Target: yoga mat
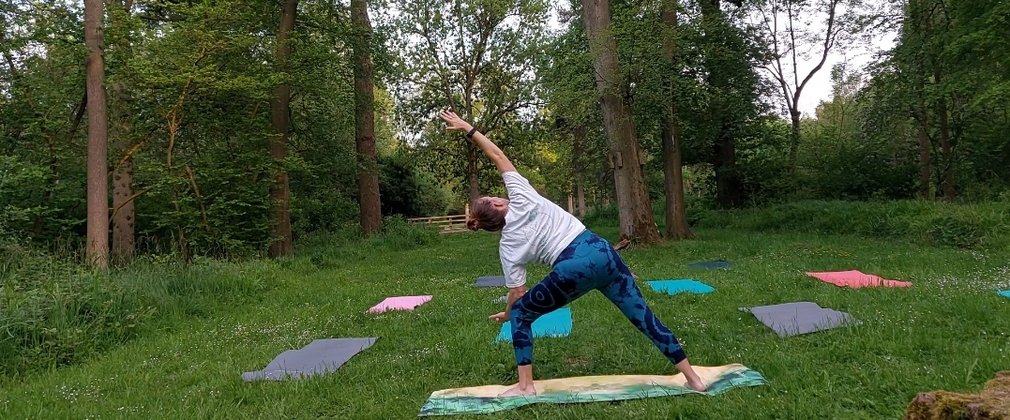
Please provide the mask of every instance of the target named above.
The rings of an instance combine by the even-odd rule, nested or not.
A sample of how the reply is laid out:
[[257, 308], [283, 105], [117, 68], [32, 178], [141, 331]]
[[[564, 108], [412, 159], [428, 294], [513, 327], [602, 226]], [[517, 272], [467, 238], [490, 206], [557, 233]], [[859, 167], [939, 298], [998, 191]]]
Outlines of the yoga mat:
[[424, 304], [432, 299], [432, 295], [424, 295], [420, 296], [408, 296], [388, 297], [368, 310], [368, 313], [381, 313], [390, 310], [402, 310], [411, 311]]
[[781, 337], [800, 335], [833, 328], [848, 324], [854, 326], [862, 323], [847, 313], [821, 307], [813, 302], [794, 302], [789, 303], [748, 308], [741, 308], [741, 310], [750, 312], [761, 322], [773, 330]]
[[715, 291], [715, 288], [700, 281], [689, 279], [679, 279], [677, 280], [670, 280], [648, 281], [647, 284], [655, 291], [671, 295], [675, 295], [681, 293], [707, 294]]
[[419, 416], [427, 416], [495, 413], [537, 403], [561, 404], [599, 402], [696, 394], [714, 396], [724, 393], [734, 388], [766, 385], [767, 381], [760, 373], [740, 364], [731, 364], [717, 367], [693, 366], [708, 388], [704, 393], [687, 388], [683, 374], [669, 376], [657, 375], [621, 375], [574, 377], [534, 381], [534, 385], [539, 394], [532, 396], [496, 397], [511, 386], [491, 385], [441, 390], [432, 393], [420, 411]]
[[504, 287], [506, 283], [504, 276], [484, 276], [476, 278], [475, 287]]
[[276, 357], [263, 370], [242, 373], [242, 377], [245, 381], [266, 380], [284, 380], [325, 374], [336, 370], [358, 353], [372, 346], [379, 337], [370, 337], [368, 338], [353, 338], [323, 339], [315, 340], [311, 343], [298, 350], [287, 350]]
[[[532, 324], [532, 330], [535, 338], [540, 337], [557, 337], [568, 336], [572, 329], [572, 319], [570, 307], [563, 307], [541, 316]], [[496, 341], [501, 342], [511, 342], [511, 326], [510, 321], [503, 323]]]
[[724, 260], [715, 260], [711, 261], [699, 262], [692, 263], [688, 265], [689, 268], [700, 269], [727, 269], [731, 268], [731, 264]]
[[841, 287], [857, 288], [868, 287], [908, 287], [913, 284], [909, 282], [884, 279], [875, 275], [863, 273], [857, 270], [849, 270], [851, 271], [831, 272], [807, 272], [806, 274], [819, 280]]
[[1010, 298], [1010, 289], [1006, 290], [1005, 290], [997, 292], [997, 294], [1007, 298]]

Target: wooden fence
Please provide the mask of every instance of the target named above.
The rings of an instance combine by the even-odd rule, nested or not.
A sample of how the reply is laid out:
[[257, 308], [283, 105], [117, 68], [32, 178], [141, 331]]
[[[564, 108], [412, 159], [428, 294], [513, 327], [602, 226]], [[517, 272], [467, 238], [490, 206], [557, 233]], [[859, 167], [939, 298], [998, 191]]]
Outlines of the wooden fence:
[[464, 232], [468, 231], [466, 224], [467, 216], [465, 214], [461, 215], [411, 218], [406, 220], [411, 223], [432, 225], [440, 229], [440, 232], [444, 234], [453, 233]]

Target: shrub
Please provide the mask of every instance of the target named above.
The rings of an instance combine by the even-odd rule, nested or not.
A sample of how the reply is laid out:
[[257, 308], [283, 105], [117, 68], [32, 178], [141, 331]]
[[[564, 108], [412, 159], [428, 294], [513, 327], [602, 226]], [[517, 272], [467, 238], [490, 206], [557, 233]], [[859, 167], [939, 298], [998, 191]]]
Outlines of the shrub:
[[65, 258], [46, 254], [34, 249], [7, 245], [0, 260], [0, 325], [3, 329], [0, 338], [0, 375], [19, 375], [36, 370], [68, 365], [134, 338], [153, 322], [174, 317], [206, 314], [225, 304], [238, 303], [255, 297], [276, 284], [273, 264], [269, 262], [227, 263], [199, 259], [192, 265], [185, 265], [163, 258], [142, 259], [125, 269], [104, 274], [90, 272]]
[[805, 232], [825, 234], [849, 234], [882, 238], [901, 238], [931, 245], [971, 248], [1007, 244], [1010, 234], [1010, 204], [1003, 202], [979, 204], [952, 204], [910, 200], [890, 202], [806, 201], [781, 204], [768, 207], [737, 210], [706, 210], [695, 216], [698, 226], [764, 231], [793, 232]]

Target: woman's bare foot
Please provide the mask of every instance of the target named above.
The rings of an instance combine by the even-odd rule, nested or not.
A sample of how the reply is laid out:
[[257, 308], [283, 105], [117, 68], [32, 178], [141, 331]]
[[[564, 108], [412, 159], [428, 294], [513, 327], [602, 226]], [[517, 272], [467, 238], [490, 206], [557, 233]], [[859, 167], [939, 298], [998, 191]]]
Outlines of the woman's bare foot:
[[706, 392], [707, 387], [701, 379], [697, 377], [692, 378], [687, 378], [687, 386], [692, 389], [699, 392]]
[[698, 392], [706, 392], [707, 387], [694, 370], [686, 358], [675, 365], [680, 372], [685, 376], [687, 387]]
[[518, 383], [504, 392], [500, 393], [498, 397], [528, 396], [533, 396], [537, 394], [535, 387], [532, 384], [525, 388], [521, 388]]

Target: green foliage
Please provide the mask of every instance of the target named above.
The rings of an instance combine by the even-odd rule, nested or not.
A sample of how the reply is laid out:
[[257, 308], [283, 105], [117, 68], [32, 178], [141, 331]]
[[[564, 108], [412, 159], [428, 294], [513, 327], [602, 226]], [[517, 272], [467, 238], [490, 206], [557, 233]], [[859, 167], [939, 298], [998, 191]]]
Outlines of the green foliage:
[[512, 160], [519, 161], [527, 150], [505, 141], [516, 127], [532, 123], [541, 91], [540, 73], [533, 70], [549, 58], [543, 54], [548, 29], [547, 22], [550, 3], [544, 0], [428, 2], [398, 0], [392, 3], [398, 12], [388, 24], [397, 31], [392, 43], [397, 53], [395, 60], [396, 72], [389, 78], [390, 90], [396, 98], [397, 114], [401, 127], [409, 131], [404, 140], [423, 153], [415, 155], [424, 168], [440, 180], [462, 179], [454, 193], [457, 201], [469, 200], [470, 162], [476, 157], [478, 189], [483, 193], [494, 179], [494, 169], [474, 146], [470, 146], [458, 133], [446, 133], [435, 114], [439, 110], [450, 108], [497, 142]]
[[369, 238], [360, 245], [368, 249], [385, 251], [389, 252], [404, 251], [438, 245], [442, 239], [438, 229], [421, 224], [412, 224], [401, 216], [384, 217], [384, 228], [382, 234]]
[[433, 216], [444, 215], [450, 211], [461, 213], [463, 207], [454, 202], [452, 193], [432, 175], [415, 164], [411, 152], [402, 150], [397, 153], [380, 158], [380, 189], [382, 196], [382, 213], [387, 216], [400, 215], [410, 217]]
[[786, 121], [773, 117], [767, 116], [756, 119], [753, 124], [749, 124], [737, 141], [737, 161], [744, 190], [750, 201], [759, 205], [791, 198], [798, 190], [798, 184], [804, 184], [789, 172], [789, 125]]
[[124, 270], [105, 275], [90, 272], [82, 265], [74, 264], [66, 255], [42, 253], [34, 248], [7, 244], [0, 255], [0, 325], [3, 329], [0, 345], [0, 374], [18, 376], [32, 372], [76, 363], [132, 340], [166, 322], [177, 322], [188, 317], [208, 315], [228, 305], [247, 303], [263, 292], [277, 286], [278, 282], [270, 262], [236, 264], [203, 260], [187, 266], [165, 259], [145, 259]]
[[774, 232], [802, 232], [814, 234], [836, 234], [855, 235], [894, 240], [909, 240], [926, 245], [947, 246], [965, 248], [998, 247], [1010, 244], [1010, 207], [1006, 201], [986, 204], [951, 204], [922, 201], [875, 202], [836, 201], [799, 201], [762, 208], [730, 211], [709, 210], [696, 223], [701, 227], [718, 227]]
[[877, 69], [874, 81], [877, 90], [891, 93], [878, 95], [886, 99], [875, 106], [902, 117], [927, 136], [931, 150], [931, 185], [938, 196], [947, 191], [975, 200], [993, 199], [1005, 191], [1010, 179], [1005, 133], [1010, 127], [1005, 110], [1010, 102], [1010, 91], [1004, 89], [1010, 76], [1005, 70], [1010, 57], [1001, 40], [1009, 33], [1005, 24], [1009, 8], [1002, 2], [945, 2], [938, 0], [923, 0], [904, 3], [904, 19], [901, 23], [899, 42]]
[[43, 209], [35, 198], [40, 196], [46, 182], [46, 170], [38, 165], [26, 164], [18, 160], [16, 156], [1, 156], [0, 161], [0, 244], [15, 237], [20, 230], [17, 226], [23, 226], [30, 223], [33, 217], [41, 213]]
[[[617, 206], [611, 205], [604, 206], [600, 205], [590, 209], [582, 220], [583, 223], [591, 228], [593, 227], [590, 226], [611, 225], [619, 220], [619, 214]], [[661, 217], [657, 220], [663, 220]]]
[[[808, 196], [827, 199], [861, 200], [870, 199], [902, 199], [914, 196], [916, 184], [916, 159], [915, 138], [904, 119], [888, 116], [882, 121], [872, 108], [875, 98], [871, 90], [864, 95], [856, 96], [837, 93], [832, 101], [822, 103], [817, 110], [816, 120], [804, 121], [802, 137], [805, 144], [798, 165], [802, 167], [801, 186]], [[888, 133], [864, 133], [860, 124], [881, 124], [880, 128]], [[882, 126], [886, 121], [899, 124], [886, 128]]]
[[[110, 93], [110, 126], [126, 127], [110, 134], [110, 172], [129, 153], [133, 162], [138, 251], [155, 253], [183, 249], [195, 254], [232, 257], [255, 255], [266, 249], [271, 229], [269, 190], [276, 165], [269, 154], [271, 96], [274, 85], [285, 79], [293, 88], [290, 151], [283, 165], [290, 175], [293, 221], [297, 235], [334, 228], [357, 218], [352, 77], [343, 38], [346, 10], [326, 2], [303, 1], [294, 41], [291, 74], [275, 74], [272, 67], [273, 36], [280, 11], [272, 4], [229, 0], [220, 2], [170, 3], [137, 2], [130, 14], [111, 5], [106, 23], [107, 89]], [[4, 27], [4, 37], [18, 42], [3, 42], [3, 53], [11, 53], [15, 74], [9, 74], [5, 61], [0, 98], [0, 147], [4, 152], [3, 170], [18, 170], [18, 178], [4, 176], [3, 207], [15, 206], [3, 213], [3, 234], [51, 243], [78, 238], [84, 233], [84, 167], [86, 118], [76, 125], [83, 89], [83, 47], [79, 10], [58, 5], [34, 7], [14, 13], [19, 26]], [[388, 105], [378, 119], [389, 120]], [[124, 97], [117, 96], [115, 86], [121, 86]]]
[[555, 199], [565, 199], [569, 193], [575, 194], [576, 179], [580, 181], [587, 204], [591, 207], [598, 204], [599, 198], [610, 195], [613, 187], [612, 170], [609, 166], [610, 150], [604, 129], [601, 110], [595, 85], [593, 64], [586, 35], [576, 7], [571, 13], [566, 30], [554, 36], [546, 47], [546, 55], [549, 59], [540, 61], [538, 69], [542, 82], [542, 96], [546, 103], [539, 120], [538, 131], [526, 130], [528, 136], [523, 143], [531, 143], [535, 145], [534, 151], [520, 156], [523, 164], [539, 175], [551, 180], [544, 186], [551, 190], [542, 192]]

